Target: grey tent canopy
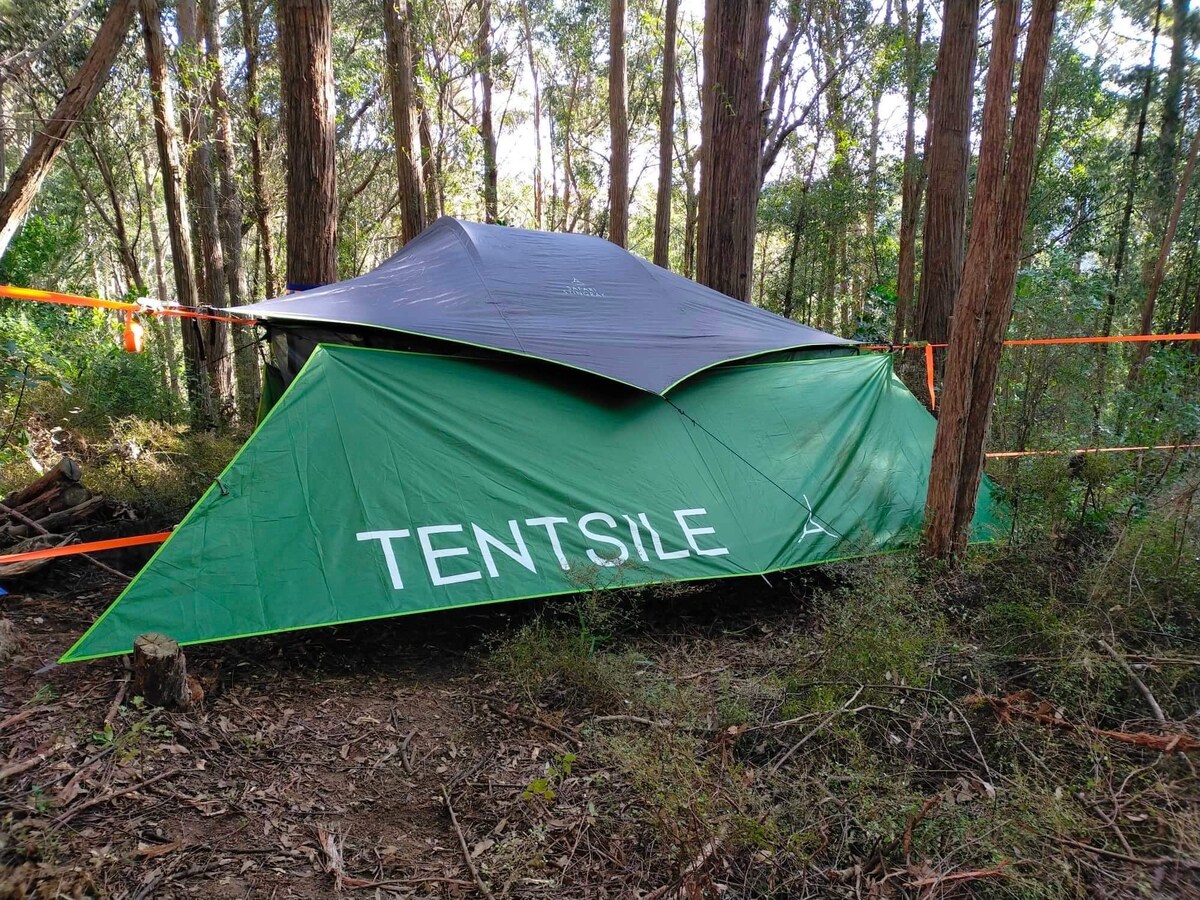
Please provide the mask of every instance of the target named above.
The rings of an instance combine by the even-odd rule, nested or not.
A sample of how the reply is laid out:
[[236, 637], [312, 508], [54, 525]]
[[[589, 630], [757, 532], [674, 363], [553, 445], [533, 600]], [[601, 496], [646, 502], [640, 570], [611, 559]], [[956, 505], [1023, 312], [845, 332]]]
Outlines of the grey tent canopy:
[[[853, 343], [740, 302], [654, 265], [605, 240], [589, 236], [489, 226], [443, 217], [375, 270], [352, 279], [237, 308], [231, 312], [261, 321], [273, 336], [288, 332], [293, 342], [283, 349], [292, 361], [281, 366], [287, 382], [319, 342], [364, 343], [353, 338], [363, 330], [388, 332], [547, 360], [609, 378], [660, 395], [694, 374], [727, 362], [776, 352], [814, 348], [851, 350]], [[278, 344], [272, 344], [277, 363], [284, 354]], [[386, 340], [365, 345], [388, 346]], [[423, 349], [411, 343], [400, 348]]]

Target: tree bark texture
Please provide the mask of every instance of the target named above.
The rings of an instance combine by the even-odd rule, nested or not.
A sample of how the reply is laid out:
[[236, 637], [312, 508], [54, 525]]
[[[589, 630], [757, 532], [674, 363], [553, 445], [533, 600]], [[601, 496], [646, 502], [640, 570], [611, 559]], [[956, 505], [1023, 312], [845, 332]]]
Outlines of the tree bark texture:
[[[214, 174], [210, 121], [208, 115], [210, 92], [206, 82], [208, 66], [200, 45], [202, 26], [195, 0], [178, 0], [177, 13], [181, 78], [188, 99], [183, 140], [189, 151], [185, 179], [192, 207], [194, 236], [193, 250], [198, 252], [197, 270], [201, 304], [220, 308], [226, 305], [228, 288], [221, 234], [218, 194]], [[217, 423], [228, 419], [234, 410], [233, 362], [230, 356], [229, 326], [222, 322], [204, 320], [197, 322], [203, 346], [203, 357]]]
[[959, 288], [963, 270], [973, 87], [977, 50], [979, 0], [945, 0], [942, 36], [930, 90], [928, 130], [925, 145], [927, 184], [922, 270], [914, 335], [919, 340], [941, 343], [947, 341], [951, 311]]
[[252, 0], [241, 0], [243, 39], [246, 55], [245, 85], [254, 198], [254, 216], [265, 280], [265, 293], [269, 298], [282, 294], [282, 286], [278, 279], [273, 233], [270, 223], [271, 206], [267, 187], [265, 153], [263, 145], [265, 124], [261, 109], [258, 79], [261, 53], [257, 10], [253, 8]]
[[494, 124], [493, 107], [493, 82], [491, 40], [492, 25], [491, 14], [491, 0], [480, 0], [480, 18], [477, 36], [477, 52], [479, 57], [481, 92], [481, 134], [483, 146], [483, 188], [485, 221], [490, 224], [498, 222], [498, 187], [497, 142]]
[[608, 74], [608, 101], [610, 132], [609, 224], [608, 237], [610, 241], [622, 247], [627, 246], [629, 218], [629, 171], [630, 159], [626, 72], [625, 28], [626, 0], [610, 0], [610, 50]]
[[659, 131], [659, 167], [653, 257], [653, 262], [660, 267], [669, 268], [670, 230], [673, 193], [672, 188], [672, 178], [674, 147], [674, 121], [676, 97], [675, 79], [677, 54], [677, 28], [679, 0], [666, 0], [664, 32], [663, 67], [660, 106]]
[[531, 14], [528, 0], [522, 0], [521, 11], [525, 45], [527, 53], [532, 86], [532, 107], [535, 149], [534, 170], [534, 220], [535, 228], [540, 230], [543, 226], [544, 216], [544, 190], [542, 164], [542, 106], [539, 69], [536, 56]]
[[1037, 147], [1043, 91], [1054, 25], [1056, 0], [1034, 0], [1010, 142], [1008, 124], [1011, 105], [1013, 61], [1019, 18], [1019, 0], [998, 0], [987, 89], [970, 248], [955, 310], [928, 493], [923, 549], [930, 556], [951, 561], [959, 560], [967, 542], [985, 461], [984, 448], [991, 417], [1002, 342], [1011, 318], [1016, 275]]
[[[235, 142], [222, 61], [222, 42], [218, 7], [215, 0], [201, 0], [201, 4], [207, 75], [210, 79], [209, 93], [214, 122], [214, 153], [219, 179], [219, 225], [229, 306], [240, 306], [248, 302], [248, 290], [242, 245], [242, 230], [244, 211], [238, 179]], [[255, 422], [261, 389], [260, 372], [252, 330], [246, 330], [238, 342], [231, 334], [228, 340], [234, 347], [237, 413], [241, 422]]]
[[399, 196], [402, 240], [407, 243], [423, 231], [426, 224], [422, 164], [415, 99], [416, 91], [408, 0], [384, 0], [386, 49], [391, 97]]
[[72, 78], [65, 92], [47, 121], [36, 131], [31, 146], [13, 174], [12, 180], [0, 200], [0, 258], [31, 208], [41, 185], [58, 155], [64, 147], [72, 129], [97, 95], [107, 79], [117, 56], [123, 46], [132, 21], [135, 8], [135, 0], [115, 0], [108, 10], [97, 34], [83, 62]]
[[[161, 172], [177, 303], [194, 309], [199, 303], [189, 218], [185, 196], [180, 149], [177, 135], [173, 96], [167, 72], [166, 53], [158, 0], [140, 0], [140, 8]], [[201, 424], [213, 422], [214, 413], [204, 360], [204, 349], [199, 321], [181, 318], [186, 391], [194, 420]]]
[[921, 51], [924, 23], [924, 0], [918, 0], [915, 21], [910, 21], [908, 0], [900, 0], [902, 26], [905, 31], [906, 55], [906, 97], [907, 109], [904, 147], [898, 261], [897, 293], [893, 339], [894, 343], [903, 343], [909, 324], [915, 290], [915, 257], [917, 222], [921, 196], [924, 184], [924, 170], [917, 160], [915, 141], [915, 124]]
[[298, 291], [337, 281], [337, 202], [335, 160], [335, 104], [332, 59], [332, 13], [329, 0], [279, 0], [279, 55], [287, 149], [287, 288]]
[[700, 160], [701, 178], [698, 216], [696, 277], [699, 282], [739, 300], [749, 301], [751, 284], [762, 146], [763, 114], [761, 96], [770, 7], [769, 0], [707, 0], [703, 42], [704, 74]]

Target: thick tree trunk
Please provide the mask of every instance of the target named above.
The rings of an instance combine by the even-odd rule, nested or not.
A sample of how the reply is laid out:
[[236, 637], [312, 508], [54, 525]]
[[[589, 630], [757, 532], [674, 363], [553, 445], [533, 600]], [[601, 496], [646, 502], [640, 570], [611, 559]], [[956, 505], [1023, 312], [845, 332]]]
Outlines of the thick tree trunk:
[[32, 206], [41, 185], [57, 156], [64, 146], [72, 128], [81, 118], [107, 79], [116, 57], [123, 46], [132, 21], [135, 7], [134, 0], [114, 0], [83, 62], [69, 83], [66, 91], [43, 126], [38, 128], [30, 148], [13, 174], [12, 180], [0, 200], [0, 258], [3, 254]]
[[279, 51], [287, 151], [287, 283], [291, 290], [302, 290], [337, 281], [337, 201], [335, 159], [335, 104], [332, 59], [332, 14], [329, 0], [279, 0]]
[[480, 0], [479, 21], [477, 35], [477, 51], [479, 59], [481, 98], [481, 135], [483, 147], [483, 190], [485, 221], [490, 224], [498, 222], [498, 190], [497, 145], [493, 117], [493, 82], [491, 44], [491, 0]]
[[[185, 197], [173, 99], [167, 72], [166, 55], [158, 0], [139, 0], [155, 121], [156, 140], [159, 155], [177, 302], [182, 306], [196, 308], [199, 304], [189, 221]], [[200, 424], [212, 424], [215, 416], [204, 360], [205, 350], [199, 322], [191, 318], [180, 321], [183, 339], [186, 390], [194, 421]]]
[[629, 207], [629, 168], [630, 160], [626, 73], [625, 26], [626, 0], [610, 0], [610, 53], [608, 73], [608, 102], [610, 134], [609, 226], [608, 239], [623, 248], [628, 244]]
[[897, 288], [893, 341], [898, 344], [904, 341], [912, 308], [915, 288], [915, 256], [917, 221], [924, 180], [924, 170], [917, 160], [915, 141], [915, 124], [921, 52], [924, 23], [924, 0], [918, 0], [915, 21], [910, 21], [908, 0], [900, 0], [902, 26], [905, 32], [906, 56], [906, 94], [907, 110], [904, 146]]
[[930, 91], [930, 111], [925, 145], [927, 180], [922, 272], [914, 335], [919, 340], [942, 343], [947, 340], [951, 311], [961, 282], [965, 245], [965, 225], [970, 153], [970, 129], [978, 32], [979, 0], [945, 0], [942, 36]]
[[[212, 161], [211, 126], [207, 113], [211, 97], [205, 78], [209, 65], [201, 50], [201, 24], [195, 0], [179, 0], [177, 11], [181, 66], [188, 74], [183, 78], [189, 107], [184, 130], [184, 139], [190, 150], [185, 176], [192, 207], [195, 238], [193, 249], [198, 251], [197, 267], [202, 306], [222, 307], [226, 305], [228, 288], [221, 234], [218, 198]], [[198, 323], [204, 345], [204, 359], [218, 423], [230, 418], [234, 410], [233, 363], [230, 357], [230, 340], [228, 324], [206, 320]]]
[[532, 107], [535, 151], [533, 188], [534, 192], [534, 221], [536, 229], [542, 229], [544, 218], [544, 191], [542, 167], [542, 107], [539, 72], [536, 58], [531, 16], [528, 0], [521, 0], [521, 11], [525, 45], [529, 64], [532, 88]]
[[1034, 0], [1009, 148], [1008, 122], [1011, 109], [1013, 60], [1019, 21], [1019, 0], [998, 0], [987, 87], [970, 249], [955, 311], [928, 493], [923, 548], [930, 556], [955, 562], [966, 546], [984, 464], [984, 445], [989, 427], [1003, 338], [1011, 318], [1017, 267], [1037, 146], [1044, 83], [1054, 25], [1056, 0]]
[[761, 165], [763, 114], [761, 96], [770, 7], [769, 0], [707, 0], [703, 40], [704, 73], [700, 162], [701, 175], [696, 272], [697, 281], [737, 299], [749, 300]]
[[676, 97], [677, 28], [679, 0], [666, 0], [665, 24], [659, 128], [659, 168], [653, 258], [654, 263], [664, 268], [670, 268], [669, 258], [671, 213], [673, 193], [672, 186], [672, 176], [674, 149], [674, 120]]
[[[243, 306], [249, 299], [242, 245], [243, 205], [238, 181], [233, 129], [222, 61], [222, 43], [218, 8], [215, 0], [202, 0], [202, 13], [207, 71], [210, 79], [209, 92], [214, 119], [214, 147], [219, 179], [219, 222], [229, 306]], [[252, 423], [256, 418], [261, 389], [260, 372], [252, 331], [242, 335], [241, 346], [230, 336], [230, 343], [234, 344], [234, 363], [236, 375], [238, 417], [243, 422]]]
[[241, 0], [243, 39], [246, 55], [245, 85], [248, 121], [251, 132], [250, 137], [251, 164], [254, 195], [254, 219], [258, 234], [259, 250], [265, 278], [265, 294], [270, 297], [278, 296], [283, 292], [277, 272], [272, 228], [270, 224], [271, 208], [267, 186], [265, 155], [263, 144], [264, 120], [262, 115], [258, 81], [261, 48], [259, 38], [258, 11], [254, 9], [250, 0]]
[[399, 196], [402, 240], [406, 243], [415, 238], [425, 227], [425, 217], [421, 153], [419, 142], [415, 103], [415, 73], [413, 61], [408, 0], [384, 0], [384, 17], [387, 61], [391, 95]]

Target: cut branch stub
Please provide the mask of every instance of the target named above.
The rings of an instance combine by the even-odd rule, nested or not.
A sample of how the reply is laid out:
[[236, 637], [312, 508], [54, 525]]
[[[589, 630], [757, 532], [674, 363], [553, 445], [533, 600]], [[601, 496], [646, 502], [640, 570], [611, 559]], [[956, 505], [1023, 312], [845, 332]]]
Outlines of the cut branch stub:
[[186, 710], [203, 698], [203, 693], [198, 684], [187, 676], [186, 659], [177, 642], [168, 636], [157, 633], [145, 633], [134, 640], [134, 691], [152, 705], [178, 710]]

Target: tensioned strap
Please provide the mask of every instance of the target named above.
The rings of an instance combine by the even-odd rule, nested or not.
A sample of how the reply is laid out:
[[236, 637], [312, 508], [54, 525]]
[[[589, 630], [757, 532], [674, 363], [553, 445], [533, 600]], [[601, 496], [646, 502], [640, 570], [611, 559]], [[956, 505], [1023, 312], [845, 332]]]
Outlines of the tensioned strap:
[[154, 307], [122, 301], [117, 301], [8, 285], [0, 285], [0, 297], [37, 302], [80, 307], [113, 310], [142, 314], [195, 319], [241, 325], [257, 325], [256, 320], [213, 314], [182, 306]]
[[139, 535], [129, 537], [105, 540], [5, 555], [0, 555], [0, 565], [34, 560], [68, 556], [164, 542], [173, 532], [167, 531], [158, 533]]

